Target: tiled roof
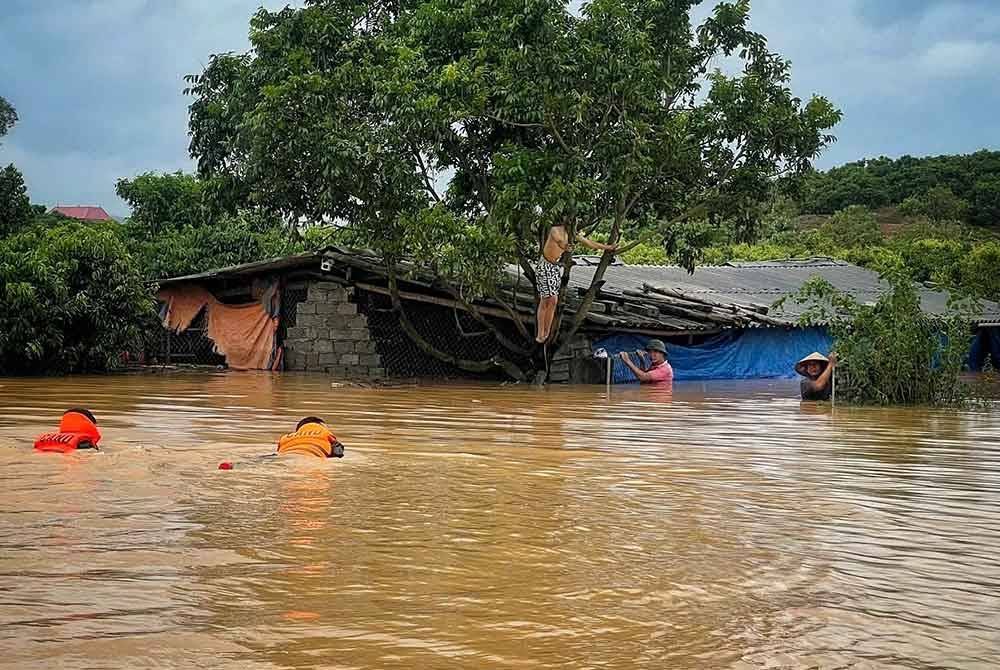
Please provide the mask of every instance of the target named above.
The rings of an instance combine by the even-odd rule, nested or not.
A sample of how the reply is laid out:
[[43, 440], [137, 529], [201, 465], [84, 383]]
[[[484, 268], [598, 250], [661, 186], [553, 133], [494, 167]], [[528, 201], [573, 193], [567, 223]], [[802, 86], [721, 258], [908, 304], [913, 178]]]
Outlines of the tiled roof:
[[64, 216], [75, 219], [95, 221], [103, 221], [114, 220], [101, 206], [57, 206], [50, 211], [53, 213], [58, 213]]

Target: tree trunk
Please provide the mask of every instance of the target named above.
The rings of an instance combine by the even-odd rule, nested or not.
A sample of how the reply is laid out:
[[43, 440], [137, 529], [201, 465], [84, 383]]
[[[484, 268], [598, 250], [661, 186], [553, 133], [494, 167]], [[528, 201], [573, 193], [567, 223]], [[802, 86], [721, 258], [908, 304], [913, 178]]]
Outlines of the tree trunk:
[[427, 354], [441, 361], [472, 373], [483, 373], [495, 371], [499, 368], [517, 381], [524, 381], [525, 377], [524, 372], [512, 362], [496, 357], [483, 361], [477, 361], [459, 358], [438, 349], [424, 338], [415, 328], [407, 315], [400, 296], [394, 265], [387, 263], [387, 274], [391, 298], [394, 310], [398, 315], [400, 326], [415, 345]]

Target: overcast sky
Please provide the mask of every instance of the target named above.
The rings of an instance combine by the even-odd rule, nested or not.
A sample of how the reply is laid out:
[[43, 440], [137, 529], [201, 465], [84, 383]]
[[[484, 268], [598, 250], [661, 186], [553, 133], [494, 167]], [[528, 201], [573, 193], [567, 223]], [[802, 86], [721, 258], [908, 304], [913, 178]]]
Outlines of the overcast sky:
[[[48, 204], [99, 204], [118, 216], [128, 211], [114, 194], [114, 180], [146, 171], [192, 170], [186, 130], [188, 100], [182, 94], [184, 74], [201, 71], [211, 53], [247, 49], [248, 18], [260, 4], [281, 8], [287, 0], [73, 0], [0, 0], [0, 94], [15, 105], [22, 120], [0, 146], [0, 164], [15, 163], [25, 174], [33, 201]], [[793, 91], [804, 99], [815, 92], [824, 94], [843, 110], [845, 118], [836, 130], [839, 140], [818, 162], [821, 168], [875, 155], [964, 153], [983, 148], [1000, 149], [1000, 0], [753, 0], [753, 27], [767, 36], [772, 47], [793, 62]]]

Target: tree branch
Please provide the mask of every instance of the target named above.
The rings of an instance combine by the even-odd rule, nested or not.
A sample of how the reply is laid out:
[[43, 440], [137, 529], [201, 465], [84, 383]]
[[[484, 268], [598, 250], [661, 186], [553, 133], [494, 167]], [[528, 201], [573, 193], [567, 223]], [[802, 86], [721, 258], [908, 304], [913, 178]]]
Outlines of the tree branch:
[[416, 148], [411, 146], [411, 150], [415, 157], [424, 181], [426, 189], [431, 195], [437, 203], [441, 203], [442, 201], [432, 184], [432, 181], [429, 176], [427, 168], [420, 153]]
[[387, 274], [391, 298], [394, 310], [398, 316], [401, 328], [416, 346], [429, 355], [441, 361], [452, 365], [468, 372], [479, 373], [493, 372], [500, 368], [513, 378], [522, 382], [525, 378], [523, 371], [511, 362], [496, 356], [485, 361], [477, 361], [462, 359], [442, 351], [431, 344], [418, 332], [409, 319], [403, 306], [400, 298], [395, 269], [393, 265], [387, 263]]
[[[445, 288], [466, 310], [478, 322], [487, 327], [499, 343], [511, 352], [527, 358], [531, 356], [531, 352], [513, 342], [497, 328], [495, 324], [486, 319], [475, 304], [466, 300], [461, 292], [449, 283], [445, 283]], [[510, 309], [510, 313], [516, 324], [520, 324], [520, 319]], [[524, 336], [528, 339], [526, 330], [521, 323]], [[507, 306], [501, 301], [502, 306]]]

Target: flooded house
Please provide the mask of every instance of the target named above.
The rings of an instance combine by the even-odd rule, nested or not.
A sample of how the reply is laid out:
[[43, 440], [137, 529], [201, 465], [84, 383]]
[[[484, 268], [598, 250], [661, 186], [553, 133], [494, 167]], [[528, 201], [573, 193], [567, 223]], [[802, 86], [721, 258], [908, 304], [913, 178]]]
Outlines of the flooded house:
[[[627, 265], [617, 261], [609, 267], [575, 337], [564, 346], [543, 351], [530, 346], [534, 325], [533, 287], [516, 267], [509, 268], [508, 282], [492, 297], [469, 300], [428, 272], [404, 262], [394, 269], [399, 284], [394, 298], [385, 264], [372, 252], [334, 248], [161, 280], [159, 294], [164, 330], [146, 353], [155, 362], [227, 365], [231, 368], [318, 372], [349, 379], [468, 377], [501, 380], [526, 380], [538, 366], [548, 366], [550, 382], [603, 382], [609, 372], [615, 381], [628, 381], [630, 373], [612, 357], [610, 371], [604, 353], [640, 349], [649, 337], [665, 340], [677, 380], [774, 378], [793, 376], [792, 363], [813, 350], [827, 351], [832, 343], [823, 325], [807, 328], [797, 325], [804, 308], [790, 300], [777, 307], [778, 300], [799, 290], [810, 277], [820, 276], [863, 303], [875, 301], [887, 288], [875, 272], [828, 258], [741, 263], [699, 267], [692, 273], [675, 266]], [[971, 326], [976, 335], [969, 366], [976, 368], [989, 353], [995, 361], [1000, 354], [1000, 305], [985, 302]], [[567, 291], [564, 319], [577, 316], [597, 268], [597, 257], [577, 257]], [[949, 294], [920, 286], [923, 309], [945, 314]]]

